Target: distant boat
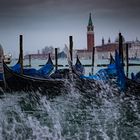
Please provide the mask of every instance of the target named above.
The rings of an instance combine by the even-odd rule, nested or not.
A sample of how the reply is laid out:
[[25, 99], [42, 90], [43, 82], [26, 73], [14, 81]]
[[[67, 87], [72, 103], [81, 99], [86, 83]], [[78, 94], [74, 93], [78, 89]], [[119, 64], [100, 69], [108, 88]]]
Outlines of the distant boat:
[[4, 55], [4, 61], [6, 64], [10, 64], [12, 60], [12, 55], [11, 54], [8, 54]]

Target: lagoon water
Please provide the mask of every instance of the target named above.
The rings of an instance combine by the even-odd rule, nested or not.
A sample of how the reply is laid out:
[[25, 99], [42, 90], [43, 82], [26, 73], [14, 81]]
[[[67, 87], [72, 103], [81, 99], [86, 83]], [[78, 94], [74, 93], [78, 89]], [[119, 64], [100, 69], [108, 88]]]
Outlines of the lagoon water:
[[[62, 90], [62, 95], [49, 99], [48, 96], [40, 94], [39, 92], [29, 92], [27, 93], [23, 92], [5, 93], [1, 94], [0, 99], [0, 140], [140, 140], [140, 96], [125, 96], [123, 92], [120, 92], [117, 86], [107, 84], [100, 80], [101, 91], [97, 90], [96, 86], [94, 90], [89, 90], [81, 91], [74, 86], [73, 83], [69, 83], [70, 86], [66, 87], [68, 91], [68, 94], [65, 94]], [[32, 66], [39, 69], [38, 64], [45, 64], [46, 60], [32, 60]], [[130, 67], [130, 71], [135, 73], [139, 71], [139, 67]], [[59, 59], [57, 63], [65, 65], [67, 60], [61, 60]], [[92, 62], [89, 60], [80, 60], [84, 64], [89, 64]], [[86, 67], [86, 76], [91, 71], [91, 67]], [[104, 61], [98, 61], [98, 63], [107, 63], [109, 62], [106, 60]], [[101, 68], [95, 67], [94, 73]], [[25, 64], [28, 64], [28, 60], [25, 60]], [[12, 65], [16, 62], [14, 60], [11, 65]]]

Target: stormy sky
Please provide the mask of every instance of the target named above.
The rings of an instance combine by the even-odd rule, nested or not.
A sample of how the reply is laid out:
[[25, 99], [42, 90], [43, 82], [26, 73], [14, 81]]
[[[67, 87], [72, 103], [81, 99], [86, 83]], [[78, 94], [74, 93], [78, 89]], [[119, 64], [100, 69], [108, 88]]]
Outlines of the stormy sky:
[[119, 31], [123, 34], [126, 40], [135, 40], [136, 36], [140, 40], [140, 0], [0, 0], [0, 43], [3, 47], [6, 53], [11, 52], [14, 56], [18, 54], [18, 50], [19, 44], [18, 40], [19, 34], [24, 34], [24, 53], [32, 53], [37, 52], [38, 49], [41, 49], [46, 46], [51, 46], [63, 48], [64, 44], [68, 44], [68, 38], [71, 34], [74, 39], [74, 48], [86, 48], [86, 27], [88, 23], [89, 13], [92, 12], [92, 17], [93, 23], [95, 27], [95, 44], [97, 45], [101, 44], [102, 37], [104, 37], [106, 42], [110, 36], [112, 42], [114, 41]]

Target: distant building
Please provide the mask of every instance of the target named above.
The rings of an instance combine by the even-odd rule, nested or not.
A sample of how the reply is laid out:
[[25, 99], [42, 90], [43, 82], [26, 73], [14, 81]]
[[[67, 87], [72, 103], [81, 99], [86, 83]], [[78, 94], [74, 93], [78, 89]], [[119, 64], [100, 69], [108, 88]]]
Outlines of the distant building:
[[111, 43], [111, 41], [109, 37], [108, 43], [105, 44], [104, 39], [103, 37], [102, 41], [102, 45], [98, 46], [96, 46], [96, 50], [97, 58], [100, 59], [109, 59], [110, 55], [110, 52], [113, 56], [115, 52], [116, 49], [117, 51], [119, 47], [118, 42]]
[[92, 21], [91, 14], [90, 12], [89, 19], [87, 29], [87, 49], [79, 50], [74, 50], [76, 51], [75, 54], [79, 56], [79, 58], [91, 59], [92, 55], [93, 48], [95, 44], [94, 35], [94, 27]]
[[54, 48], [51, 46], [47, 46], [42, 49], [42, 54], [54, 53]]
[[134, 41], [129, 41], [125, 42], [129, 44], [129, 58], [132, 59], [140, 59], [140, 42], [136, 37], [136, 40]]
[[77, 54], [79, 58], [90, 59], [92, 58], [92, 52], [85, 49], [86, 50], [75, 50], [75, 54], [77, 57]]
[[[32, 59], [40, 59], [45, 60], [43, 59], [48, 59], [49, 53], [45, 54], [28, 54], [24, 56], [24, 59], [29, 59], [30, 56], [31, 58]], [[51, 53], [50, 55], [53, 60], [55, 56], [53, 56], [55, 55]]]
[[[97, 58], [100, 59], [109, 59], [110, 57], [110, 53], [114, 56], [115, 56], [114, 53], [115, 55], [115, 50], [118, 50], [119, 48], [119, 40], [120, 39], [116, 38], [115, 42], [112, 43], [110, 39], [109, 38], [108, 43], [105, 44], [104, 41], [104, 39], [102, 39], [102, 45], [98, 46], [97, 45], [95, 49], [96, 49]], [[130, 59], [140, 59], [140, 42], [136, 37], [136, 40], [134, 41], [125, 41], [125, 40], [123, 36], [123, 47], [124, 57], [125, 59], [126, 48], [126, 44], [128, 44], [128, 48], [129, 56]]]
[[[119, 38], [118, 36], [115, 40], [115, 42], [111, 42], [110, 38], [109, 38], [107, 43], [106, 44], [103, 37], [102, 40], [102, 45], [98, 46], [96, 46], [95, 51], [96, 49], [97, 58], [100, 59], [109, 59], [110, 57], [110, 52], [114, 57], [115, 55], [115, 50], [119, 50]], [[123, 36], [123, 42], [124, 46], [123, 44], [124, 50], [125, 52], [125, 40]]]
[[67, 56], [65, 52], [63, 51], [59, 53], [58, 53], [57, 57], [60, 58], [67, 58]]
[[54, 59], [54, 48], [51, 46], [47, 46], [42, 49], [42, 53], [41, 54], [39, 49], [37, 52], [38, 53], [32, 54], [28, 54], [24, 56], [24, 59], [29, 59], [29, 55], [32, 59], [48, 59], [49, 53], [52, 59]]

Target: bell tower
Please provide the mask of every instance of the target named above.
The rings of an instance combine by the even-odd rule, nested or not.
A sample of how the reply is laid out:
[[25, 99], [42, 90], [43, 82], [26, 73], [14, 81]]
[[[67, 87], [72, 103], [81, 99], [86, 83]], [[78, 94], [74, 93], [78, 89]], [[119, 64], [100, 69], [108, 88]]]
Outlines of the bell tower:
[[89, 19], [89, 20], [87, 28], [87, 49], [88, 51], [92, 51], [94, 46], [94, 42], [95, 44], [94, 39], [94, 27], [92, 21], [91, 14], [90, 12]]

